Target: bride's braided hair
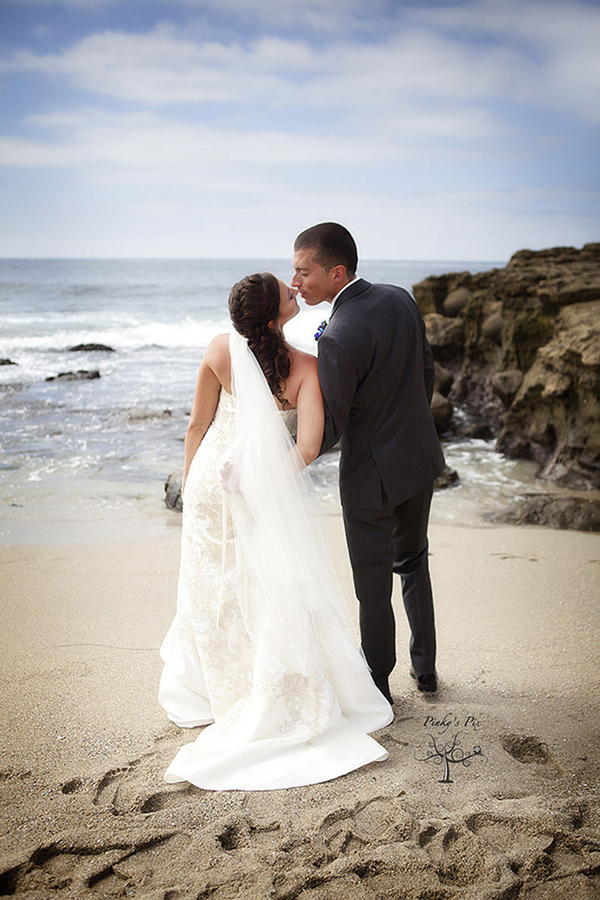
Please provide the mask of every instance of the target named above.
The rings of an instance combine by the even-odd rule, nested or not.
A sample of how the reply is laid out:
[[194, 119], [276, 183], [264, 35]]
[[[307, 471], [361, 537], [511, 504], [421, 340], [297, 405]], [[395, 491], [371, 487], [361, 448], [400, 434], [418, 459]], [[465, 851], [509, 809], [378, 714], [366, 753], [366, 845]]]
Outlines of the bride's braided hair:
[[231, 320], [235, 329], [248, 340], [248, 344], [260, 365], [272, 393], [283, 406], [287, 406], [287, 402], [282, 395], [282, 390], [289, 375], [291, 362], [281, 330], [269, 326], [277, 319], [280, 302], [280, 291], [278, 279], [272, 273], [259, 273], [247, 276], [234, 285], [229, 296], [229, 308]]

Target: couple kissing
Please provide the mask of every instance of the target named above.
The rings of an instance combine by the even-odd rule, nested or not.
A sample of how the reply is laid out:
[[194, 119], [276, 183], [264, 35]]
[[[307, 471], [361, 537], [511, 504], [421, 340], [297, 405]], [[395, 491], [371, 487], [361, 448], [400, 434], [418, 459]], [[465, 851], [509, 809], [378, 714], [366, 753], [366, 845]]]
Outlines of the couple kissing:
[[[393, 573], [400, 575], [404, 605], [411, 632], [411, 673], [419, 690], [433, 693], [437, 688], [434, 610], [428, 563], [427, 528], [434, 481], [445, 465], [430, 408], [435, 368], [422, 318], [412, 295], [400, 286], [372, 284], [357, 276], [358, 256], [353, 236], [338, 223], [321, 223], [302, 232], [295, 241], [291, 287], [267, 272], [248, 276], [234, 286], [228, 299], [233, 332], [215, 337], [202, 359], [185, 440], [181, 561], [176, 614], [160, 649], [164, 665], [158, 697], [170, 720], [181, 727], [206, 726], [192, 742], [182, 747], [164, 775], [168, 782], [187, 781], [206, 789], [270, 790], [326, 781], [387, 757], [387, 751], [370, 735], [393, 720], [389, 677], [396, 663], [394, 613], [391, 600]], [[310, 475], [305, 466], [340, 442], [340, 495], [360, 620], [359, 648], [316, 512], [310, 506]], [[318, 339], [318, 359], [287, 344], [282, 329], [299, 312], [297, 293], [310, 306], [331, 302], [331, 314]]]

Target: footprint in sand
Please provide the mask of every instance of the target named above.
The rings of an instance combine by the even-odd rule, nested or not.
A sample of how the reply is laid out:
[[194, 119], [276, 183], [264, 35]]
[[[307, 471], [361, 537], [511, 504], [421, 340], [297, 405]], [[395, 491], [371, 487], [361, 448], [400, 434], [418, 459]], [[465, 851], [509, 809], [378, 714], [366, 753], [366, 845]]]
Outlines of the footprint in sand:
[[39, 847], [15, 866], [0, 874], [0, 895], [5, 896], [18, 896], [22, 894], [37, 898], [53, 897], [63, 893], [69, 897], [90, 896], [90, 890], [100, 890], [102, 896], [135, 896], [138, 890], [148, 882], [154, 871], [167, 864], [170, 859], [184, 852], [189, 844], [187, 836], [170, 833], [131, 840], [113, 841], [97, 838], [64, 838]]
[[101, 779], [97, 786], [92, 799], [93, 805], [109, 805], [116, 811], [120, 784], [123, 777], [133, 770], [138, 761], [123, 767], [109, 770]]
[[148, 820], [140, 821], [139, 809], [115, 819], [109, 837], [104, 824], [93, 830], [62, 837], [26, 852], [0, 875], [0, 895], [32, 898], [138, 898], [142, 900], [229, 900], [236, 898], [270, 898], [277, 900], [367, 900], [402, 896], [408, 900], [528, 896], [532, 900], [593, 897], [600, 865], [599, 816], [593, 804], [570, 801], [566, 805], [517, 801], [476, 803], [451, 812], [440, 810], [440, 818], [420, 817], [409, 798], [401, 795], [366, 798], [348, 807], [329, 808], [309, 826], [294, 818], [282, 824], [266, 819], [260, 822], [244, 815], [202, 820], [202, 827], [149, 833]]
[[77, 777], [67, 782], [62, 786], [61, 790], [63, 794], [71, 794], [76, 792], [80, 790], [85, 784], [85, 779]]
[[[531, 885], [531, 893], [526, 894], [537, 900], [558, 900], [563, 897], [583, 898], [595, 896], [589, 876], [595, 877], [599, 868], [596, 859], [598, 844], [597, 817], [586, 804], [567, 804], [554, 819], [546, 809], [527, 811], [515, 809], [513, 813], [504, 815], [496, 811], [474, 813], [465, 817], [467, 827], [487, 842], [494, 843], [506, 856], [511, 868], [523, 883]], [[560, 892], [553, 891], [553, 885], [560, 885]]]
[[377, 797], [368, 801], [357, 804], [353, 809], [341, 808], [327, 815], [323, 820], [319, 829], [323, 836], [326, 844], [338, 854], [347, 854], [372, 843], [393, 843], [406, 840], [411, 836], [413, 826], [412, 817], [407, 813], [401, 798], [389, 798]]
[[[168, 732], [157, 736], [155, 740], [156, 749], [148, 752], [120, 767], [108, 770], [100, 779], [92, 794], [92, 802], [95, 807], [108, 808], [116, 815], [140, 812], [144, 814], [150, 814], [179, 806], [191, 795], [199, 793], [198, 789], [188, 784], [179, 784], [157, 791], [158, 784], [164, 785], [161, 774], [165, 767], [160, 759], [161, 751], [170, 754], [174, 736]], [[78, 790], [84, 780], [74, 779], [63, 786], [63, 793], [71, 793]]]
[[144, 814], [156, 813], [165, 809], [171, 809], [184, 803], [189, 801], [191, 795], [199, 792], [192, 785], [184, 784], [168, 791], [163, 791], [152, 794], [144, 801], [140, 807], [140, 812]]
[[522, 556], [506, 552], [496, 552], [489, 555], [505, 560], [508, 559], [517, 559], [529, 561], [534, 562], [538, 562], [540, 558], [533, 556]]
[[545, 744], [535, 736], [512, 733], [505, 733], [500, 736], [500, 742], [505, 751], [512, 757], [521, 763], [528, 764], [534, 763], [541, 764], [547, 763], [550, 757], [547, 745]]

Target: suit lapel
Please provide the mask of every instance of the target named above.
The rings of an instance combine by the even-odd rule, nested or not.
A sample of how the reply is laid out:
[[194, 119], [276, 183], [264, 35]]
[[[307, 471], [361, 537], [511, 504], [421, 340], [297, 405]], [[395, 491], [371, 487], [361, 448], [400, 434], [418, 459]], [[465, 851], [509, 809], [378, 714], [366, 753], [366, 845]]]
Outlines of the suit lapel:
[[330, 321], [337, 312], [340, 307], [344, 304], [365, 292], [372, 285], [364, 279], [360, 278], [358, 280], [345, 289], [339, 298], [334, 301], [333, 308], [330, 318]]

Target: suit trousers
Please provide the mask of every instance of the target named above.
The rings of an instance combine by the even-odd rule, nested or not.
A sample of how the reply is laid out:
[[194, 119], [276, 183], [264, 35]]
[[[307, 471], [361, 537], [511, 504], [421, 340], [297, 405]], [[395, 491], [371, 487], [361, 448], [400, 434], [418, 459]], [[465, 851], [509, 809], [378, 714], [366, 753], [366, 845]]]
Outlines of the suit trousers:
[[395, 623], [392, 601], [393, 573], [400, 574], [404, 606], [411, 631], [410, 652], [412, 665], [418, 676], [435, 672], [436, 640], [432, 589], [429, 570], [427, 530], [433, 488], [432, 484], [393, 508], [385, 496], [381, 509], [357, 509], [344, 507], [344, 522], [356, 594], [360, 604], [360, 630], [363, 650], [375, 681], [385, 683], [396, 662], [395, 641]]

